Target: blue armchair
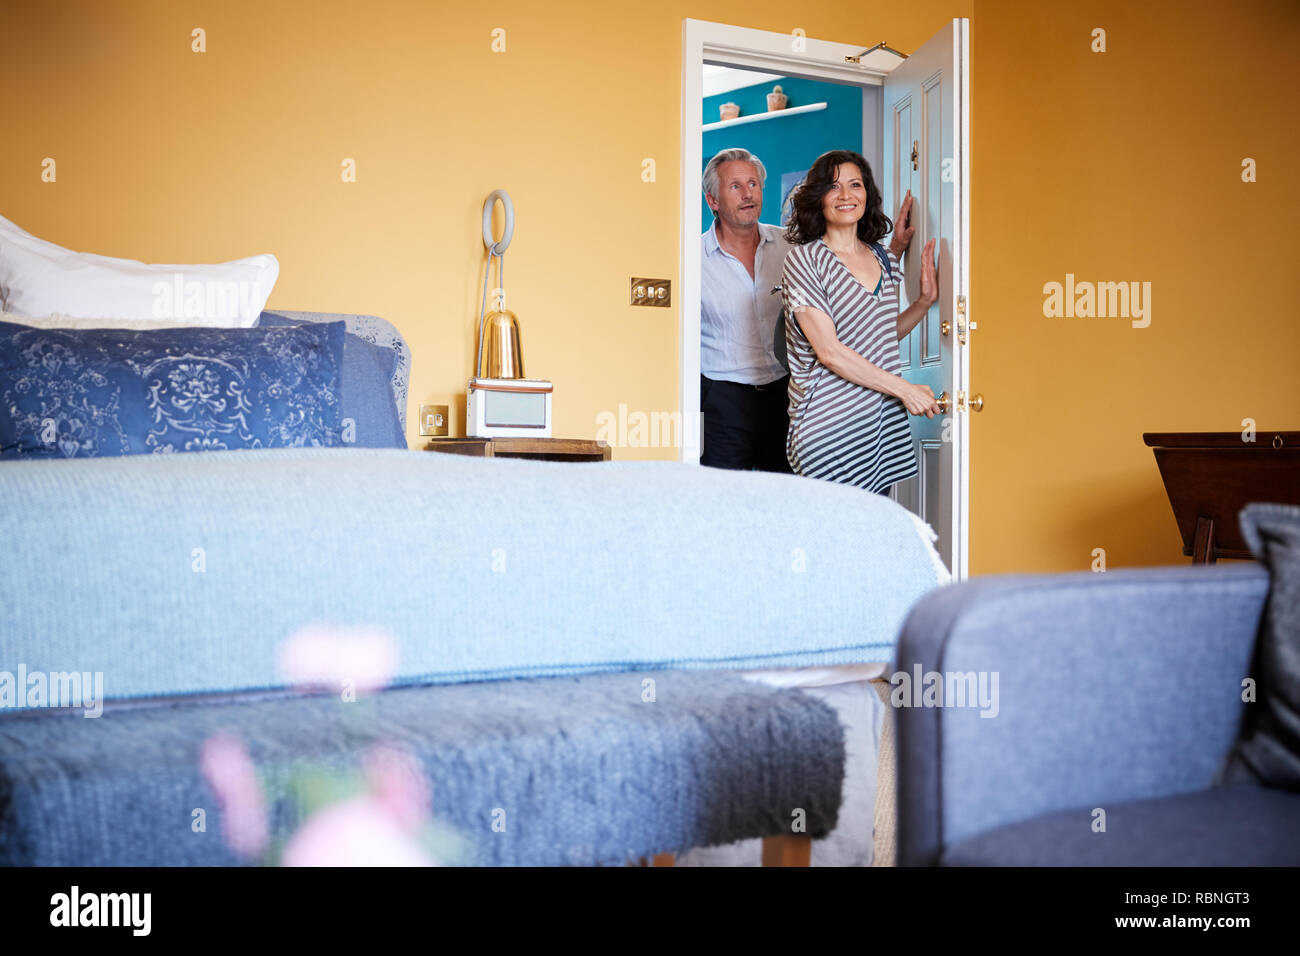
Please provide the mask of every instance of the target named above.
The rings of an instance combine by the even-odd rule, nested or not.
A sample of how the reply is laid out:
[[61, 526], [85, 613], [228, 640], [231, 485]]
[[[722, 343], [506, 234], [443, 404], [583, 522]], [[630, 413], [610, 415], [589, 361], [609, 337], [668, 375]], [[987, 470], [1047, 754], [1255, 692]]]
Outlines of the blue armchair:
[[1174, 567], [1093, 574], [988, 577], [941, 589], [919, 602], [907, 618], [895, 662], [912, 684], [929, 684], [931, 705], [943, 691], [943, 706], [928, 705], [915, 687], [898, 686], [904, 706], [897, 706], [899, 862], [902, 865], [1300, 865], [1300, 793], [1241, 784], [1218, 785], [1217, 776], [1236, 737], [1246, 705], [1242, 681], [1247, 675], [1269, 588], [1269, 573], [1257, 565]]

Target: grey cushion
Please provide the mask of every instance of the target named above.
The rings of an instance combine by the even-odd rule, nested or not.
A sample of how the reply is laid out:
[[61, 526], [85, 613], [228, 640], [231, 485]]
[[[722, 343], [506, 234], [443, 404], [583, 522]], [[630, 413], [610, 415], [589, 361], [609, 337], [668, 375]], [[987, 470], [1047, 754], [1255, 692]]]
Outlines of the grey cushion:
[[1256, 679], [1257, 700], [1248, 704], [1242, 732], [1229, 759], [1224, 778], [1228, 782], [1243, 781], [1300, 792], [1300, 506], [1276, 504], [1252, 504], [1243, 509], [1240, 518], [1243, 533], [1256, 557], [1271, 570], [1269, 597], [1250, 674]]
[[948, 866], [1232, 866], [1300, 865], [1300, 795], [1241, 783], [1173, 797], [1124, 803], [1106, 808], [1106, 832], [1092, 832], [1093, 806], [1058, 812], [990, 830], [949, 847], [941, 861]]

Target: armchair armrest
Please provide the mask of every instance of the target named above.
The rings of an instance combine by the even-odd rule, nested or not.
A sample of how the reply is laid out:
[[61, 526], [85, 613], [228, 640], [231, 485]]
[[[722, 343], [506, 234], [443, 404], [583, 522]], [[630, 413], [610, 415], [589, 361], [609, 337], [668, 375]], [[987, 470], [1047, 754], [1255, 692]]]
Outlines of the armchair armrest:
[[938, 590], [920, 601], [906, 619], [896, 655], [896, 670], [917, 677], [933, 671], [957, 686], [955, 675], [973, 675], [989, 699], [959, 707], [951, 693], [945, 706], [914, 706], [921, 699], [908, 687], [908, 706], [897, 706], [899, 864], [933, 864], [947, 846], [987, 829], [1057, 810], [1188, 792], [1209, 786], [1236, 736], [1242, 714], [1241, 679], [1247, 674], [1269, 586], [1268, 573], [1258, 565], [1177, 567], [1114, 572], [980, 578]]

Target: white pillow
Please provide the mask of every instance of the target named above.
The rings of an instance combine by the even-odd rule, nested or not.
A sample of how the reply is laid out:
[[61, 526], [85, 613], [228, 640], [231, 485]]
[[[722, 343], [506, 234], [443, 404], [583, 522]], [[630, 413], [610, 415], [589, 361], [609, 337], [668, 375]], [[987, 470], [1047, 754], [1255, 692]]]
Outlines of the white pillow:
[[6, 312], [0, 312], [0, 322], [18, 324], [41, 329], [88, 330], [103, 329], [130, 330], [143, 331], [172, 328], [216, 327], [205, 321], [177, 319], [173, 320], [156, 319], [100, 318], [91, 318], [68, 316], [59, 314], [37, 318]]
[[279, 263], [273, 255], [265, 254], [218, 264], [166, 265], [74, 252], [31, 235], [0, 216], [0, 311], [31, 317], [59, 315], [91, 319], [149, 319], [161, 325], [182, 322], [221, 327], [253, 327], [278, 279]]

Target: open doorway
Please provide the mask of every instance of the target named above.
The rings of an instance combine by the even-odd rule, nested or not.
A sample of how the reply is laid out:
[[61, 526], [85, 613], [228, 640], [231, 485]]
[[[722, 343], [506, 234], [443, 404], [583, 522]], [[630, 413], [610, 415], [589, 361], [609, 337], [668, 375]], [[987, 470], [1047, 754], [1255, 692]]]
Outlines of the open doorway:
[[[761, 159], [768, 173], [760, 222], [784, 226], [788, 220], [788, 198], [794, 186], [801, 182], [813, 160], [828, 150], [849, 148], [861, 152], [875, 171], [877, 188], [884, 188], [879, 178], [881, 87], [820, 80], [707, 63], [702, 68], [701, 128], [703, 165], [722, 149], [737, 147], [746, 149]], [[701, 192], [701, 217], [705, 230], [710, 226], [711, 214]], [[735, 119], [722, 119], [725, 113], [739, 112]], [[778, 97], [770, 105], [767, 97]]]
[[[741, 147], [760, 157], [766, 169], [760, 222], [781, 226], [788, 193], [816, 157], [832, 148], [859, 150], [871, 167], [885, 214], [892, 218], [909, 189], [915, 200], [911, 221], [917, 230], [903, 265], [903, 304], [917, 300], [920, 281], [920, 249], [934, 238], [939, 262], [939, 297], [912, 332], [899, 341], [901, 375], [910, 382], [927, 384], [939, 398], [940, 415], [911, 419], [911, 434], [919, 474], [894, 486], [893, 498], [928, 522], [938, 535], [936, 547], [956, 580], [967, 576], [969, 510], [969, 414], [983, 406], [969, 391], [970, 306], [969, 297], [969, 131], [968, 22], [955, 19], [908, 57], [886, 47], [832, 42], [687, 19], [684, 24], [682, 129], [680, 402], [683, 420], [699, 421], [701, 398], [701, 235], [714, 221], [699, 185], [707, 160], [724, 147]], [[788, 111], [768, 111], [767, 95], [785, 96]], [[685, 444], [681, 460], [698, 464], [700, 446]]]

